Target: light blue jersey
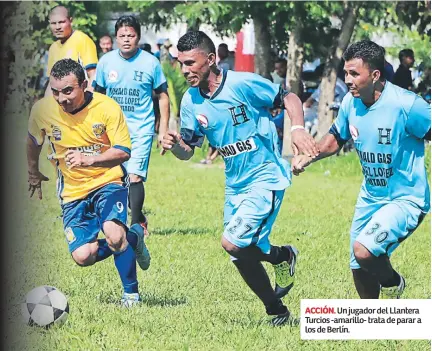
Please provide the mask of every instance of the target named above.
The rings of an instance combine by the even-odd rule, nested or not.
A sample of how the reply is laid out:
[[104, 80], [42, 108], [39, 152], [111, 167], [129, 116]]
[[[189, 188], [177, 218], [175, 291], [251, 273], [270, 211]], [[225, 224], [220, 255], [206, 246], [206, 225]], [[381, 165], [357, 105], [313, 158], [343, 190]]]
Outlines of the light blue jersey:
[[139, 146], [143, 137], [147, 137], [154, 134], [155, 118], [152, 99], [152, 91], [160, 87], [166, 80], [159, 62], [154, 56], [138, 48], [137, 54], [128, 59], [122, 57], [119, 50], [114, 50], [104, 55], [99, 62], [97, 66], [95, 83], [106, 90], [106, 94], [118, 102], [122, 109], [125, 115], [131, 138], [133, 148]]
[[268, 109], [274, 106], [283, 106], [283, 92], [278, 85], [272, 83], [256, 74], [244, 72], [223, 71], [223, 79], [217, 91], [210, 97], [205, 95], [199, 88], [190, 88], [184, 95], [181, 105], [181, 134], [184, 141], [188, 144], [194, 146], [201, 146], [203, 136], [207, 137], [210, 144], [218, 149], [225, 162], [226, 184], [227, 188], [242, 189], [250, 189], [254, 187], [270, 190], [283, 190], [291, 184], [291, 173], [288, 162], [282, 158], [278, 149], [278, 139], [276, 129]]
[[338, 116], [330, 131], [339, 141], [346, 141], [352, 138], [361, 163], [364, 179], [359, 197], [366, 198], [376, 202], [384, 202], [396, 200], [404, 200], [413, 203], [424, 212], [428, 211], [430, 207], [429, 185], [428, 185], [424, 159], [425, 154], [424, 137], [431, 127], [431, 110], [429, 105], [421, 98], [409, 91], [398, 87], [387, 81], [379, 100], [367, 108], [359, 98], [354, 98], [351, 94], [347, 94], [342, 102]]

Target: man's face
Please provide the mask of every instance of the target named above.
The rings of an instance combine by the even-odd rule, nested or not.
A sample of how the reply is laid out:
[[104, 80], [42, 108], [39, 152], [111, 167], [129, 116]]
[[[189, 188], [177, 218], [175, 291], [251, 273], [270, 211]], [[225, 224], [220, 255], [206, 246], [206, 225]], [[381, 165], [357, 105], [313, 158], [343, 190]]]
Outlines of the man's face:
[[55, 37], [60, 40], [69, 38], [72, 33], [72, 25], [71, 18], [64, 14], [60, 13], [52, 13], [49, 18], [50, 29]]
[[120, 28], [119, 29], [116, 36], [117, 44], [122, 54], [128, 55], [135, 52], [137, 50], [138, 46], [139, 38], [134, 28], [126, 26]]
[[182, 66], [182, 72], [184, 76], [188, 82], [192, 87], [196, 87], [203, 83], [208, 79], [210, 72], [210, 67], [215, 61], [215, 54], [208, 54], [203, 50], [199, 48], [196, 48], [189, 51], [182, 52], [178, 51], [178, 60]]
[[74, 73], [70, 73], [70, 74], [60, 79], [57, 79], [51, 76], [50, 79], [50, 84], [52, 92], [54, 98], [57, 102], [62, 108], [65, 112], [70, 113], [81, 107], [84, 101], [84, 92], [87, 86], [87, 81], [84, 81], [79, 87], [77, 78]]
[[101, 48], [103, 53], [106, 53], [112, 50], [113, 46], [113, 44], [111, 38], [107, 37], [102, 37], [99, 42], [100, 48]]
[[275, 70], [277, 74], [279, 77], [284, 78], [286, 77], [287, 70], [287, 66], [283, 63], [275, 63]]
[[351, 94], [357, 98], [366, 98], [368, 99], [372, 97], [374, 92], [374, 79], [376, 80], [379, 78], [380, 74], [378, 70], [375, 70], [371, 72], [367, 64], [364, 63], [362, 59], [356, 58], [345, 62], [344, 68], [345, 78], [345, 82], [347, 85]]
[[406, 56], [403, 58], [403, 62], [406, 67], [411, 68], [414, 66], [415, 59], [413, 55], [412, 57], [410, 56]]
[[227, 48], [223, 46], [219, 46], [218, 48], [218, 52], [217, 53], [220, 60], [222, 60], [228, 57], [228, 52]]

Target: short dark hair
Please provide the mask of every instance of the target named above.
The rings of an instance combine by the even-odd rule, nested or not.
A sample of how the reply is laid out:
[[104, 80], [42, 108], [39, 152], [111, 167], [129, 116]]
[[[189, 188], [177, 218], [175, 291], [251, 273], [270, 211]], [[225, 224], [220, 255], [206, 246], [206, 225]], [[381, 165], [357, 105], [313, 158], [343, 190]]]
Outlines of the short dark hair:
[[204, 32], [200, 31], [189, 31], [180, 38], [178, 42], [177, 47], [178, 51], [181, 52], [189, 51], [194, 49], [199, 48], [207, 52], [207, 53], [211, 53], [216, 54], [215, 46], [213, 42]]
[[63, 59], [56, 62], [53, 66], [49, 75], [58, 80], [59, 80], [72, 73], [76, 76], [78, 80], [78, 84], [80, 85], [84, 82], [85, 78], [85, 73], [83, 67], [77, 62], [71, 59], [67, 58], [68, 59]]
[[218, 47], [222, 47], [228, 50], [228, 45], [226, 43], [222, 43], [218, 45], [220, 46]]
[[132, 27], [135, 31], [137, 33], [138, 37], [141, 37], [141, 26], [138, 20], [133, 16], [126, 15], [128, 16], [121, 16], [117, 21], [115, 25], [115, 35], [117, 35], [118, 30], [122, 27]]
[[102, 35], [99, 39], [99, 41], [103, 38], [107, 37], [108, 38], [112, 41], [110, 42], [113, 43], [113, 39], [112, 38], [109, 34], [104, 34], [106, 35]]
[[280, 57], [276, 59], [275, 63], [280, 63], [286, 65], [287, 65], [287, 60], [283, 58]]
[[404, 49], [399, 52], [399, 59], [401, 62], [404, 57], [409, 57], [414, 58], [414, 53], [412, 49]]
[[361, 59], [368, 65], [370, 70], [379, 70], [383, 79], [384, 73], [385, 58], [384, 49], [379, 45], [372, 41], [368, 40], [361, 40], [350, 45], [345, 51], [343, 55], [343, 58], [345, 62], [356, 58]]

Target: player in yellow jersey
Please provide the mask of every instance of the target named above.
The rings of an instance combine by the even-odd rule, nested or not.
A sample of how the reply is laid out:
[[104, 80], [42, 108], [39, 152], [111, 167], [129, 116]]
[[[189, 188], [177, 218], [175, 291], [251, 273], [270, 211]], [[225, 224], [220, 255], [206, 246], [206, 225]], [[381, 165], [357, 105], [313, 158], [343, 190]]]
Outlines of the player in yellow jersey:
[[[56, 6], [51, 11], [49, 17], [49, 22], [52, 33], [57, 40], [50, 46], [49, 50], [47, 70], [48, 77], [53, 66], [59, 59], [70, 58], [80, 63], [86, 71], [89, 82], [88, 86], [91, 91], [92, 82], [95, 76], [96, 68], [98, 60], [96, 45], [90, 37], [84, 33], [78, 30], [73, 30], [72, 25], [72, 19], [67, 8], [63, 6]], [[44, 95], [51, 95], [51, 90], [49, 84]]]
[[[145, 245], [143, 228], [138, 224], [127, 228], [127, 205], [128, 194], [126, 173], [121, 164], [130, 158], [131, 143], [123, 113], [119, 105], [112, 99], [102, 94], [85, 92], [88, 83], [85, 79], [84, 69], [79, 63], [71, 59], [64, 59], [55, 63], [50, 73], [50, 86], [53, 94], [37, 102], [32, 109], [29, 121], [27, 147], [29, 185], [30, 197], [36, 191], [42, 200], [41, 182], [49, 180], [39, 170], [39, 158], [44, 140], [49, 142], [48, 158], [57, 170], [57, 194], [62, 208], [64, 232], [73, 259], [79, 266], [89, 266], [112, 255], [124, 288], [122, 303], [128, 307], [139, 302], [138, 286], [135, 259], [143, 270], [147, 270], [150, 264], [150, 255]], [[104, 232], [106, 239], [96, 239], [100, 230]]]

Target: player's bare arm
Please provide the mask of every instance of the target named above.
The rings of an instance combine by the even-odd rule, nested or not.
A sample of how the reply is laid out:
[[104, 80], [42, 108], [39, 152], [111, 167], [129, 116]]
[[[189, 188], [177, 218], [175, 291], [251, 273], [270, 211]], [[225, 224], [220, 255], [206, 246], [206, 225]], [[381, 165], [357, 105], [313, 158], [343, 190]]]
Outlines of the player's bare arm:
[[160, 120], [159, 133], [158, 140], [159, 144], [161, 144], [164, 136], [168, 130], [169, 117], [170, 111], [170, 107], [169, 96], [167, 92], [168, 91], [164, 91], [158, 94], [160, 113]]
[[80, 167], [102, 167], [111, 168], [119, 165], [125, 162], [130, 158], [130, 154], [122, 150], [112, 147], [105, 152], [99, 155], [87, 156], [79, 151], [75, 150], [70, 150], [66, 152], [65, 156], [65, 160], [66, 164], [69, 168]]
[[28, 190], [30, 191], [30, 196], [31, 198], [37, 189], [38, 197], [41, 201], [42, 198], [42, 189], [41, 185], [42, 181], [48, 181], [49, 179], [39, 171], [39, 157], [42, 149], [42, 145], [38, 145], [29, 137], [27, 137], [27, 149], [28, 171], [28, 180], [29, 186]]
[[[302, 154], [302, 153], [311, 157], [315, 157], [319, 155], [319, 150], [313, 137], [303, 128], [300, 128], [292, 130], [292, 144], [294, 155]], [[284, 102], [285, 108], [291, 121], [291, 125], [294, 127], [299, 126], [304, 128], [304, 118], [302, 105], [301, 101], [298, 96], [292, 93], [288, 93], [284, 98]]]
[[188, 160], [192, 157], [194, 153], [194, 149], [188, 145], [182, 140], [181, 136], [178, 132], [174, 131], [167, 131], [163, 138], [162, 143], [162, 148], [161, 155], [164, 155], [169, 149], [179, 160]]
[[317, 146], [318, 150], [320, 150], [318, 155], [314, 158], [307, 155], [296, 155], [293, 159], [291, 163], [291, 168], [294, 175], [298, 175], [303, 172], [304, 172], [304, 168], [311, 164], [311, 163], [330, 156], [335, 154], [339, 151], [341, 147], [338, 143], [336, 138], [333, 134], [327, 133], [320, 141]]

